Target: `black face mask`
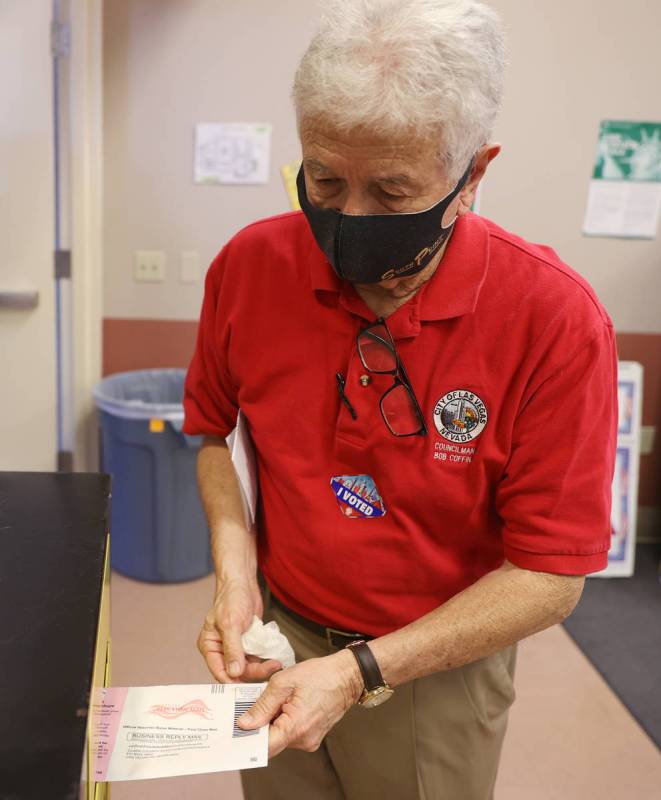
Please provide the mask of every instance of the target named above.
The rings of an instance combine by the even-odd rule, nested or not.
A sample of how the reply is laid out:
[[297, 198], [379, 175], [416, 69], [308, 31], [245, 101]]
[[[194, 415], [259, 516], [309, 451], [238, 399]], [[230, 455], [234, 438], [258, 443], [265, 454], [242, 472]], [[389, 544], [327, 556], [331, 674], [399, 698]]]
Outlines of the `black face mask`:
[[420, 212], [365, 215], [348, 215], [333, 209], [324, 209], [313, 206], [307, 197], [303, 166], [296, 177], [299, 201], [317, 243], [340, 278], [357, 283], [370, 283], [413, 275], [425, 268], [451, 233], [455, 220], [447, 228], [442, 225], [443, 216], [470, 176], [473, 165], [472, 161], [453, 190], [432, 207]]

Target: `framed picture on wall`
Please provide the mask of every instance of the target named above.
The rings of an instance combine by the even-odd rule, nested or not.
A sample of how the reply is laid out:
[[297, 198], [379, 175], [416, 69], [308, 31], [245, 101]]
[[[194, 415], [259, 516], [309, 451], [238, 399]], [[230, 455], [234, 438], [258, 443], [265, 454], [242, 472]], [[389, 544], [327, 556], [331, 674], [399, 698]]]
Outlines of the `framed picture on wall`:
[[618, 436], [615, 465], [612, 487], [612, 501], [611, 518], [612, 538], [607, 568], [599, 573], [594, 573], [594, 577], [627, 577], [632, 575], [634, 570], [640, 445], [642, 406], [643, 369], [641, 364], [634, 362], [618, 362]]

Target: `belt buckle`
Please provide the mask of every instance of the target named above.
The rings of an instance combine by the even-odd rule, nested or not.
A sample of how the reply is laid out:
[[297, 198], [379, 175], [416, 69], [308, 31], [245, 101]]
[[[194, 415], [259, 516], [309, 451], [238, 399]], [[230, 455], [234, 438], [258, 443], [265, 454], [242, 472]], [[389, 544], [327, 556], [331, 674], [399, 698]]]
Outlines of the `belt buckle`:
[[326, 633], [326, 639], [329, 647], [338, 647], [332, 640], [332, 635], [338, 635], [351, 640], [358, 641], [364, 638], [360, 633], [353, 633], [337, 629], [326, 627], [325, 631]]

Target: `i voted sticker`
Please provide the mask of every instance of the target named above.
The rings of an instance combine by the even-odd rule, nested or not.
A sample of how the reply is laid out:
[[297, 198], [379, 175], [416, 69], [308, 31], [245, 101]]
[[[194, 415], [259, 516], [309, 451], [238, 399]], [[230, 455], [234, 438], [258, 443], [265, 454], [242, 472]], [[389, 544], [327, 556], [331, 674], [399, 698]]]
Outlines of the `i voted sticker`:
[[343, 515], [349, 518], [375, 518], [384, 516], [387, 511], [373, 479], [367, 475], [344, 475], [331, 478], [331, 487], [334, 493], [340, 509]]

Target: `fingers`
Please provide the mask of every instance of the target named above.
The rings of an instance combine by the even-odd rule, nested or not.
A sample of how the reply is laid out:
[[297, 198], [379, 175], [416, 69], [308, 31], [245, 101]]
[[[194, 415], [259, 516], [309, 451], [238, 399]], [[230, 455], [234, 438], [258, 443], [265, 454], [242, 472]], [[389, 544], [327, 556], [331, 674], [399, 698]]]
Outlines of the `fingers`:
[[281, 662], [273, 660], [265, 661], [260, 660], [254, 662], [247, 659], [243, 673], [235, 678], [228, 674], [225, 663], [225, 659], [221, 651], [208, 650], [203, 654], [209, 670], [215, 679], [221, 683], [258, 683], [268, 681], [271, 676], [282, 669]]
[[221, 683], [233, 683], [233, 679], [227, 672], [222, 640], [219, 633], [212, 621], [207, 617], [198, 638], [197, 645], [200, 652], [204, 658], [208, 668], [211, 673], [216, 680]]
[[246, 665], [245, 656], [241, 642], [241, 638], [242, 632], [233, 627], [228, 627], [220, 630], [223, 644], [223, 650], [227, 672], [233, 678], [238, 678], [244, 671]]
[[313, 726], [307, 727], [299, 716], [297, 724], [296, 718], [300, 715], [294, 713], [284, 713], [276, 718], [270, 725], [269, 730], [268, 757], [273, 758], [287, 748], [291, 747], [308, 752], [314, 752], [319, 749], [323, 738], [322, 733]]
[[261, 727], [269, 723], [278, 713], [290, 695], [291, 689], [288, 685], [278, 685], [277, 678], [270, 682], [270, 683], [252, 707], [244, 714], [238, 718], [237, 723], [242, 729], [248, 730]]
[[208, 668], [213, 677], [220, 683], [230, 683], [234, 681], [227, 673], [225, 666], [225, 660], [223, 655], [222, 646], [219, 639], [214, 640], [206, 637], [204, 628], [198, 639], [198, 648], [204, 658]]
[[216, 680], [223, 683], [250, 682], [264, 682], [283, 667], [280, 662], [272, 659], [266, 660], [245, 655], [241, 640], [243, 632], [248, 627], [256, 612], [261, 612], [263, 607], [261, 595], [256, 584], [254, 588], [225, 584], [216, 598], [213, 606], [208, 612], [198, 639], [198, 647], [206, 662], [209, 670]]
[[[240, 677], [244, 671], [246, 663], [241, 641], [242, 632], [239, 626], [226, 620], [219, 620], [216, 616], [216, 611], [214, 607], [206, 616], [198, 641], [198, 648], [205, 658], [210, 670], [216, 679], [228, 682]], [[219, 653], [222, 657], [222, 662], [217, 658]]]
[[221, 638], [215, 628], [211, 632], [205, 624], [199, 636], [197, 645], [206, 662], [208, 668], [214, 679], [221, 683], [258, 682], [264, 682], [277, 672], [284, 668], [280, 661], [272, 659], [266, 661], [255, 656], [246, 656], [245, 667], [242, 673], [236, 677], [230, 676], [226, 667], [226, 659]]
[[276, 719], [269, 727], [268, 744], [268, 758], [271, 759], [286, 749], [289, 739], [289, 734], [287, 728], [287, 722], [285, 718], [281, 716]]
[[226, 673], [224, 661], [222, 653], [210, 651], [204, 654], [207, 666], [213, 677], [220, 683], [226, 683], [232, 681]]
[[247, 656], [246, 663], [246, 667], [240, 678], [245, 681], [250, 682], [263, 682], [267, 681], [276, 673], [282, 670], [283, 666], [281, 662], [273, 659], [265, 661], [257, 657], [251, 656]]

